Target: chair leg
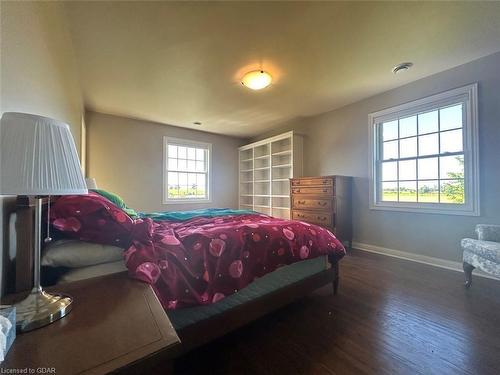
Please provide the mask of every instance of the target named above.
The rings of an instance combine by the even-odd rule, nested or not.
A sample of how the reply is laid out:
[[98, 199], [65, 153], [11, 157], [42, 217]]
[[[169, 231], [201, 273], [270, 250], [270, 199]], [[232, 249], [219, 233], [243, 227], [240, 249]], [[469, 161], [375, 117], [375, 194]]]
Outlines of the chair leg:
[[475, 267], [468, 263], [464, 261], [463, 264], [463, 268], [465, 276], [465, 287], [468, 288], [471, 286], [472, 282], [472, 272], [475, 268]]

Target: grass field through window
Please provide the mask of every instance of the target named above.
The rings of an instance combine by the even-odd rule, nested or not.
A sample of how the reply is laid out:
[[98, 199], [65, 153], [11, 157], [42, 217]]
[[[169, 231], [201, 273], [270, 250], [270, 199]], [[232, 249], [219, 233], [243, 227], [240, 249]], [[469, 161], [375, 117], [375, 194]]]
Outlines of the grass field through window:
[[[452, 204], [463, 203], [463, 198], [455, 197], [450, 197], [443, 194], [441, 196], [441, 201], [439, 201], [439, 195], [436, 191], [436, 193], [426, 193], [418, 195], [418, 202], [427, 203], [448, 203]], [[417, 196], [416, 192], [401, 192], [399, 196], [399, 202], [417, 202]], [[383, 201], [398, 201], [397, 191], [383, 191]]]
[[206, 193], [204, 188], [190, 187], [191, 188], [185, 187], [177, 187], [173, 186], [175, 187], [169, 187], [168, 192], [168, 197], [171, 198], [201, 198], [205, 197]]

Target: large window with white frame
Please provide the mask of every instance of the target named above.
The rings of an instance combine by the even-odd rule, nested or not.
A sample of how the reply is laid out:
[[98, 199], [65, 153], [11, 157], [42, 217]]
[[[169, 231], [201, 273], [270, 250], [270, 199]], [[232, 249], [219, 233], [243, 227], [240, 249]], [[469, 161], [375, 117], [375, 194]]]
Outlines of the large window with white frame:
[[477, 110], [477, 83], [377, 112], [369, 115], [371, 150], [370, 208], [389, 210], [470, 215], [479, 215], [479, 186]]
[[179, 139], [168, 137], [164, 137], [164, 203], [185, 203], [206, 202], [210, 201], [210, 170], [211, 144]]

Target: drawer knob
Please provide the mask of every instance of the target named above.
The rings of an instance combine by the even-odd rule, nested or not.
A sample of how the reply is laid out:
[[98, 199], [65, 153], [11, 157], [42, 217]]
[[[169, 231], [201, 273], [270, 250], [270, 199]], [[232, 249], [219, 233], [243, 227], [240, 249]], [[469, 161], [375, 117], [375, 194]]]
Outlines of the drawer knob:
[[329, 191], [327, 189], [323, 189], [323, 193], [327, 193]]
[[323, 180], [322, 182], [323, 184], [327, 184], [329, 182], [327, 180]]
[[326, 206], [327, 202], [318, 202], [318, 205], [323, 206], [323, 207]]
[[301, 204], [305, 204], [306, 202], [307, 201], [302, 201], [300, 200], [296, 203]]
[[326, 217], [324, 217], [318, 216], [317, 219], [323, 221], [327, 220], [326, 219]]
[[302, 214], [297, 214], [298, 217], [303, 218], [306, 216]]

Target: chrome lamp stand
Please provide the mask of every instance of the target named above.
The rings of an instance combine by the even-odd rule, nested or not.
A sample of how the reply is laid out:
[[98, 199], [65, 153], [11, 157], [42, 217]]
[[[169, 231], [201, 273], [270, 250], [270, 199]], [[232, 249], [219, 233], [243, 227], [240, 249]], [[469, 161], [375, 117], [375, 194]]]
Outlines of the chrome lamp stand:
[[42, 289], [40, 281], [41, 236], [42, 216], [42, 198], [36, 196], [35, 203], [35, 236], [33, 278], [33, 288], [30, 293], [26, 298], [15, 305], [16, 309], [16, 327], [19, 332], [26, 332], [49, 324], [65, 316], [71, 311], [73, 299], [67, 295], [55, 293], [51, 294]]

